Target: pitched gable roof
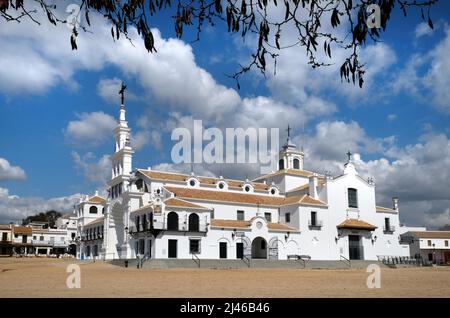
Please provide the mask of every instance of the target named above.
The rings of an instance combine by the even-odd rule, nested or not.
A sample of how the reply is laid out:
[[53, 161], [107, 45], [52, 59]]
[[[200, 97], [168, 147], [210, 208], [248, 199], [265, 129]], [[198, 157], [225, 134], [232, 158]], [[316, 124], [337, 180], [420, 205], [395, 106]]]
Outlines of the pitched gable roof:
[[105, 204], [106, 202], [106, 201], [103, 197], [96, 195], [94, 196], [89, 198], [88, 203], [99, 204]]
[[340, 224], [336, 227], [339, 228], [357, 229], [370, 230], [371, 231], [376, 229], [377, 227], [367, 222], [361, 220], [355, 219], [347, 219]]

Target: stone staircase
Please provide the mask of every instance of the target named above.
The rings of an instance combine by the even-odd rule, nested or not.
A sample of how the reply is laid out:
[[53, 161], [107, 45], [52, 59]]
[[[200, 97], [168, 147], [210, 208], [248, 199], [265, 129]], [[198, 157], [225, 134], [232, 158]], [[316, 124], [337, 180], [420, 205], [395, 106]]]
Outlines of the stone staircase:
[[[329, 261], [321, 260], [311, 260], [304, 263], [303, 261], [295, 260], [278, 260], [256, 259], [252, 259], [250, 263], [250, 268], [292, 268], [301, 269], [305, 268], [310, 269], [349, 269], [348, 263], [336, 260]], [[191, 259], [149, 259], [143, 263], [143, 269], [184, 268], [199, 268], [199, 264]], [[237, 259], [224, 259], [220, 260], [216, 259], [200, 259], [200, 268], [225, 269], [249, 268], [248, 264], [243, 260]], [[380, 262], [376, 261], [351, 261], [351, 268], [365, 269], [369, 264], [376, 264], [383, 268], [387, 268], [387, 266]], [[108, 263], [118, 266], [125, 267], [125, 260], [113, 260]], [[128, 262], [128, 267], [136, 268], [138, 264], [137, 259], [130, 259]]]

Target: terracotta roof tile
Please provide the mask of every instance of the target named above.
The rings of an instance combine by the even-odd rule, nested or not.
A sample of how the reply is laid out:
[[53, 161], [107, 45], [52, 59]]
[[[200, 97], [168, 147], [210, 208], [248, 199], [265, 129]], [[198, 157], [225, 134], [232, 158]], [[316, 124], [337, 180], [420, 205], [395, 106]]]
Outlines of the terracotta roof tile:
[[168, 198], [170, 199], [166, 199], [164, 202], [166, 206], [178, 207], [194, 209], [201, 209], [210, 210], [210, 209], [193, 203], [183, 200], [175, 198]]
[[337, 224], [337, 228], [341, 228], [358, 229], [371, 230], [375, 230], [377, 227], [371, 224], [361, 220], [355, 219], [347, 219], [344, 221], [338, 225]]
[[309, 195], [305, 194], [301, 196], [294, 196], [288, 197], [284, 199], [284, 203], [280, 205], [292, 205], [296, 204], [303, 205], [315, 205], [319, 206], [326, 207], [328, 206], [323, 202], [319, 200], [312, 198]]
[[276, 176], [282, 174], [288, 174], [306, 177], [309, 177], [313, 175], [313, 172], [307, 171], [308, 170], [289, 169], [285, 169], [283, 170], [279, 170], [272, 173], [261, 176], [253, 180], [254, 181], [258, 180], [265, 179]]
[[106, 201], [103, 197], [99, 196], [92, 196], [94, 197], [90, 197], [88, 201], [89, 203], [100, 204], [105, 204], [106, 202]]
[[286, 192], [289, 193], [290, 193], [304, 190], [309, 189], [309, 184], [305, 184], [305, 185], [300, 186], [292, 189]]
[[[216, 219], [211, 219], [211, 225], [212, 227], [223, 228], [235, 228], [246, 229], [250, 227], [251, 223], [251, 221], [236, 220]], [[267, 226], [270, 232], [271, 230], [274, 231], [295, 232], [298, 232], [298, 230], [292, 227], [283, 224], [275, 223], [268, 223]]]
[[196, 199], [212, 201], [232, 202], [239, 203], [243, 203], [255, 205], [277, 206], [283, 203], [284, 199], [283, 197], [278, 197], [266, 195], [253, 194], [249, 193], [242, 193], [223, 191], [197, 189], [174, 187], [166, 186], [165, 188], [170, 192], [174, 193], [177, 197], [181, 198], [190, 199]]
[[27, 226], [13, 226], [13, 232], [18, 234], [22, 234], [31, 235], [32, 233], [32, 228]]
[[250, 226], [250, 222], [249, 221], [237, 220], [214, 219], [211, 219], [211, 226], [215, 227], [234, 228], [247, 228]]
[[326, 207], [326, 204], [318, 200], [313, 199], [307, 195], [287, 197], [287, 198], [276, 196], [263, 195], [251, 193], [239, 193], [233, 192], [198, 189], [175, 187], [166, 186], [165, 188], [170, 192], [174, 193], [177, 198], [194, 199], [212, 201], [230, 202], [237, 203], [242, 203], [254, 205], [277, 206], [291, 205], [295, 204], [304, 205], [314, 205]]
[[[149, 178], [163, 181], [167, 181], [186, 182], [192, 175], [184, 174], [180, 173], [166, 172], [151, 170], [144, 170], [141, 169], [137, 170]], [[246, 183], [243, 180], [225, 179], [210, 177], [194, 176], [199, 180], [201, 185], [214, 185], [221, 180], [225, 181], [229, 187], [233, 188], [241, 188]], [[253, 186], [255, 190], [267, 190], [271, 187], [263, 183], [257, 182], [248, 182]]]
[[409, 233], [413, 233], [416, 237], [421, 238], [428, 238], [432, 239], [435, 238], [440, 239], [438, 238], [445, 239], [450, 239], [450, 231], [412, 231]]
[[88, 226], [99, 225], [104, 223], [104, 217], [99, 217], [101, 218], [98, 218], [84, 225], [84, 226]]
[[284, 224], [276, 223], [268, 223], [268, 229], [271, 230], [282, 231], [295, 232], [299, 232], [299, 230]]

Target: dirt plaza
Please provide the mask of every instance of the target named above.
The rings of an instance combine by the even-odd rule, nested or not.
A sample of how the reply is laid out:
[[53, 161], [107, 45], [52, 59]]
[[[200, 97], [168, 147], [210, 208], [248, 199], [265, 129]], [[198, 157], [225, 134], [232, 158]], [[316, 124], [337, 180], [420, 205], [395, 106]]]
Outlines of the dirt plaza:
[[[291, 297], [441, 297], [450, 297], [450, 267], [430, 267], [397, 269], [381, 268], [381, 288], [368, 289], [366, 282], [369, 275], [364, 269], [323, 270], [317, 269], [143, 269], [118, 267], [104, 262], [83, 262], [71, 259], [25, 258], [0, 258], [0, 297], [178, 297], [224, 297], [228, 298], [251, 297], [274, 297], [278, 298]], [[68, 289], [66, 282], [69, 275], [66, 268], [72, 263], [80, 266], [81, 288]]]

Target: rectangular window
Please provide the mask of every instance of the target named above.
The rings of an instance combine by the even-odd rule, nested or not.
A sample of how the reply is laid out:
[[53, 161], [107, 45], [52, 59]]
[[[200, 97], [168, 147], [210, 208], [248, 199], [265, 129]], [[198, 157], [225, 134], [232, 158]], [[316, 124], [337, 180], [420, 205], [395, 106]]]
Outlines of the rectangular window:
[[191, 255], [192, 254], [199, 254], [200, 252], [200, 240], [196, 239], [191, 239], [190, 242], [190, 247], [189, 247]]
[[448, 247], [449, 246], [448, 241], [449, 240], [445, 240], [445, 247]]
[[266, 221], [270, 223], [271, 222], [272, 222], [271, 214], [270, 212], [266, 212], [265, 215], [265, 217]]
[[7, 233], [3, 232], [5, 233], [2, 233], [2, 241], [7, 241]]
[[37, 237], [35, 236], [33, 236], [33, 240], [37, 240]]
[[144, 255], [145, 253], [145, 243], [144, 239], [140, 239], [139, 242], [139, 253], [140, 255]]
[[385, 218], [385, 227], [388, 232], [390, 229], [390, 220], [389, 218]]
[[317, 212], [312, 211], [311, 214], [311, 226], [316, 226], [317, 224]]
[[285, 221], [286, 223], [290, 223], [290, 213], [285, 213]]
[[242, 210], [238, 210], [237, 213], [237, 220], [244, 220], [244, 211]]
[[22, 238], [22, 243], [27, 243], [27, 235], [23, 235]]
[[143, 225], [143, 229], [144, 231], [147, 230], [147, 215], [145, 214], [144, 213], [142, 221]]
[[44, 241], [44, 236], [40, 236], [40, 241]]
[[351, 208], [358, 208], [357, 193], [357, 189], [352, 188], [348, 188], [348, 206]]
[[20, 236], [18, 234], [14, 234], [14, 237], [17, 238]]
[[135, 217], [135, 221], [136, 231], [140, 232], [139, 231], [140, 220], [139, 216], [137, 216]]
[[432, 244], [431, 240], [428, 240], [428, 246], [431, 246]]

